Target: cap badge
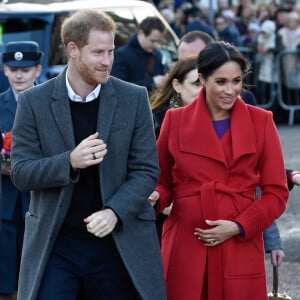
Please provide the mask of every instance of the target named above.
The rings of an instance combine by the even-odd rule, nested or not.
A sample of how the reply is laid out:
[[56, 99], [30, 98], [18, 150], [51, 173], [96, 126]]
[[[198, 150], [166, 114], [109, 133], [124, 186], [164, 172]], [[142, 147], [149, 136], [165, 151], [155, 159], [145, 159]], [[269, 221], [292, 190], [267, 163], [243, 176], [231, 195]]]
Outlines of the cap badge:
[[20, 52], [15, 52], [14, 56], [15, 60], [20, 61], [23, 59], [23, 54]]

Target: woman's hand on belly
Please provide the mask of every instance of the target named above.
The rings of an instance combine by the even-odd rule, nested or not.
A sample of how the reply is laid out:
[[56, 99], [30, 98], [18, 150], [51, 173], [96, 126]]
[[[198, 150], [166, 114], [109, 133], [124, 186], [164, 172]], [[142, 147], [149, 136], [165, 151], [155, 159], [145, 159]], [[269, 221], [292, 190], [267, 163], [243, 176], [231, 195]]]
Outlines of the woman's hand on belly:
[[215, 246], [237, 235], [241, 234], [241, 231], [239, 227], [236, 222], [225, 220], [217, 220], [213, 221], [209, 220], [205, 220], [206, 224], [213, 227], [209, 229], [195, 228], [194, 235], [200, 240], [204, 242], [205, 246], [209, 246], [210, 247]]

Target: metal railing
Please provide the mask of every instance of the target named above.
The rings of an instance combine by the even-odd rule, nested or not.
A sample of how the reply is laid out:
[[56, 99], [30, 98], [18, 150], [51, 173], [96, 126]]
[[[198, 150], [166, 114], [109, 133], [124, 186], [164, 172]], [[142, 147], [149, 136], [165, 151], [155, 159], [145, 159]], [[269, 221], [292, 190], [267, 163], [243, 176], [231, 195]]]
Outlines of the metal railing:
[[277, 55], [278, 75], [277, 98], [280, 106], [285, 110], [289, 110], [289, 116], [288, 125], [294, 125], [295, 112], [300, 109], [300, 50], [283, 50]]
[[262, 96], [257, 97], [257, 93], [254, 92], [257, 85], [260, 64], [255, 59], [256, 54], [253, 49], [245, 47], [238, 47], [242, 54], [248, 59], [252, 66], [252, 73], [246, 79], [246, 84], [251, 87], [257, 99], [257, 106], [267, 109], [271, 109], [274, 105], [276, 101], [283, 110], [289, 111], [288, 124], [293, 126], [295, 119], [295, 112], [300, 109], [300, 50], [283, 50], [274, 56], [274, 62], [272, 68], [272, 77], [275, 79], [269, 84], [270, 91], [265, 94], [258, 93]]

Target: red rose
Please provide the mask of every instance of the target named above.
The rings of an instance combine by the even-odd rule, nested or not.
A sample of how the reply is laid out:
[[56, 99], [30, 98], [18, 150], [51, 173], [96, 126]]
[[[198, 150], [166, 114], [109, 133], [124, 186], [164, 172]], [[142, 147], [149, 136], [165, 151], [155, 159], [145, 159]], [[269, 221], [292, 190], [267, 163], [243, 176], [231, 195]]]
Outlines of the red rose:
[[11, 151], [12, 143], [12, 131], [10, 131], [6, 133], [3, 136], [3, 144], [4, 142], [3, 149], [6, 151], [4, 152], [9, 152]]
[[1, 150], [2, 162], [6, 162], [10, 163], [10, 158], [12, 143], [12, 131], [10, 131], [2, 134], [3, 140], [3, 144], [4, 144], [2, 149]]

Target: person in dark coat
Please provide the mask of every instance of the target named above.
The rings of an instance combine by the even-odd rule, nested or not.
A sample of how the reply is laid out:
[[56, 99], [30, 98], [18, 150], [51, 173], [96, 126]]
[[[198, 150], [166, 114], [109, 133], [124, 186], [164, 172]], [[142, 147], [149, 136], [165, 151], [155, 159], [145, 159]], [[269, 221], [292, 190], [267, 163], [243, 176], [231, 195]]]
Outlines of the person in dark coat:
[[218, 34], [219, 40], [228, 42], [236, 46], [241, 46], [241, 37], [239, 31], [234, 22], [235, 18], [233, 11], [228, 9], [216, 15], [215, 20], [215, 26], [217, 30]]
[[[29, 192], [23, 192], [16, 188], [11, 179], [11, 165], [9, 152], [6, 148], [7, 153], [2, 153], [3, 160], [1, 168], [2, 178], [2, 213], [1, 217], [2, 223], [2, 228], [0, 232], [0, 299], [5, 300], [12, 299], [12, 295], [17, 289], [20, 260], [24, 229], [24, 222], [25, 214], [28, 209], [30, 196]], [[29, 88], [33, 87], [36, 79], [41, 74], [41, 61], [43, 54], [39, 49], [39, 45], [31, 41], [22, 41], [20, 42], [11, 42], [6, 44], [4, 53], [2, 54], [2, 58], [5, 74], [9, 80], [10, 86], [8, 90], [0, 94], [0, 126], [7, 139], [10, 135], [13, 127], [19, 94]]]
[[187, 33], [191, 31], [198, 30], [205, 32], [211, 36], [213, 38], [215, 38], [215, 34], [214, 29], [203, 21], [202, 15], [202, 11], [197, 7], [192, 7], [190, 8], [189, 8], [184, 11], [186, 22], [185, 29], [185, 33]]
[[157, 47], [164, 33], [164, 26], [160, 19], [156, 17], [147, 17], [139, 24], [138, 31], [127, 44], [121, 47], [116, 50], [114, 62], [111, 73], [114, 76], [120, 79], [146, 87], [149, 93], [162, 85], [165, 79], [165, 75], [167, 71], [167, 67], [162, 63], [162, 55], [160, 51]]

